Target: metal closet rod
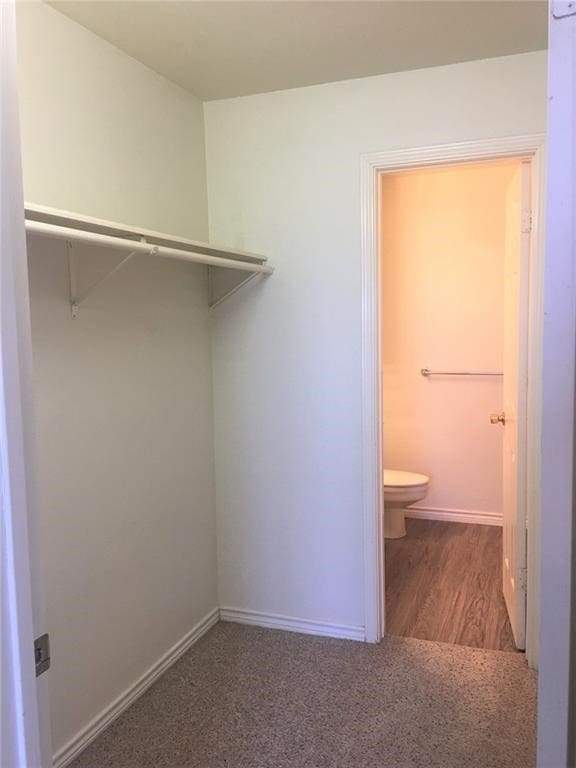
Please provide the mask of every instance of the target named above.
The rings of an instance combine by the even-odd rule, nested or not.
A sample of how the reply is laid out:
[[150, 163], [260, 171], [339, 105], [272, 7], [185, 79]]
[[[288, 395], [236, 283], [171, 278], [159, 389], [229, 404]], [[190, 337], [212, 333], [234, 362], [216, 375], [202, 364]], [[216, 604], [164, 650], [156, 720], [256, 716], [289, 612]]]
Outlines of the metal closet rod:
[[450, 376], [503, 376], [503, 372], [485, 372], [465, 371], [467, 372], [459, 371], [434, 371], [428, 368], [422, 368], [420, 372], [422, 376], [427, 377], [435, 375]]
[[154, 245], [143, 240], [133, 240], [122, 238], [40, 222], [26, 220], [26, 233], [48, 237], [55, 239], [82, 243], [90, 245], [112, 248], [118, 250], [126, 251], [176, 259], [205, 265], [255, 273], [271, 274], [274, 270], [270, 266], [241, 261], [163, 246]]

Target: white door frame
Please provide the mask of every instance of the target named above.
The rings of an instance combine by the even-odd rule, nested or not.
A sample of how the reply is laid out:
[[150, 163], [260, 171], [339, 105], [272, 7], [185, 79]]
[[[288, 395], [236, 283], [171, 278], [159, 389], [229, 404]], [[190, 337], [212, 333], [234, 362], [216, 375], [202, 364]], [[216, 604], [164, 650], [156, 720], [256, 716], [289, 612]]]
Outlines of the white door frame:
[[549, 10], [548, 101], [547, 220], [543, 347], [542, 480], [541, 591], [538, 715], [538, 766], [560, 768], [575, 765], [576, 756], [576, 608], [573, 604], [576, 587], [575, 467], [576, 312], [576, 97], [576, 5], [568, 0], [552, 0]]
[[0, 741], [0, 765], [8, 767], [46, 768], [51, 764], [46, 677], [35, 678], [34, 636], [44, 632], [36, 547], [34, 512], [32, 386], [32, 346], [31, 335], [17, 91], [15, 5], [13, 0], [0, 0], [0, 318], [1, 322], [0, 363], [0, 506], [1, 526], [0, 575], [2, 598], [1, 646], [2, 652], [2, 737]]
[[[542, 366], [542, 330], [543, 220], [542, 206], [544, 199], [544, 135], [538, 134], [475, 141], [462, 143], [363, 154], [361, 161], [362, 293], [363, 481], [365, 626], [367, 642], [379, 642], [384, 633], [384, 581], [382, 465], [383, 447], [382, 418], [380, 275], [379, 261], [380, 177], [382, 173], [424, 167], [522, 157], [532, 157], [533, 250], [530, 261], [530, 284], [528, 420], [528, 527], [535, 534], [529, 536], [529, 541], [537, 541], [539, 528], [540, 413]], [[532, 667], [537, 664], [538, 602], [538, 552], [529, 543], [528, 560], [527, 656]]]

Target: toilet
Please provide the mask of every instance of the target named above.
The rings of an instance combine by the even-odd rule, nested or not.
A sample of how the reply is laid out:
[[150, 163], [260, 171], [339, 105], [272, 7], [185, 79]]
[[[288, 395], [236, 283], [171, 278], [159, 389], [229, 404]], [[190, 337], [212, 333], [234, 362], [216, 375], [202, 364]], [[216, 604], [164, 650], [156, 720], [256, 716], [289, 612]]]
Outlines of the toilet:
[[425, 498], [428, 491], [429, 479], [426, 475], [398, 470], [384, 469], [384, 537], [392, 539], [406, 536], [405, 517], [405, 508]]

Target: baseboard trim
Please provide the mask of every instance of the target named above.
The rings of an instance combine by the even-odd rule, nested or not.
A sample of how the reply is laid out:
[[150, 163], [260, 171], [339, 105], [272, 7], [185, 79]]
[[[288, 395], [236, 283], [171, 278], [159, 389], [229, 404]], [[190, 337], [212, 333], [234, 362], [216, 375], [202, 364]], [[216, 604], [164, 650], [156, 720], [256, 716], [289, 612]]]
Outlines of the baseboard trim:
[[53, 756], [53, 768], [63, 768], [67, 765], [81, 752], [106, 728], [117, 718], [139, 697], [171, 666], [213, 626], [219, 621], [219, 610], [216, 608], [211, 611], [199, 622], [131, 686], [92, 720], [74, 737]]
[[502, 515], [492, 512], [472, 510], [416, 506], [406, 509], [406, 516], [412, 518], [426, 519], [453, 522], [480, 524], [485, 525], [502, 526], [503, 522]]
[[228, 607], [220, 608], [220, 617], [221, 621], [258, 626], [306, 634], [359, 641], [366, 641], [365, 627], [350, 625], [340, 625], [262, 612]]

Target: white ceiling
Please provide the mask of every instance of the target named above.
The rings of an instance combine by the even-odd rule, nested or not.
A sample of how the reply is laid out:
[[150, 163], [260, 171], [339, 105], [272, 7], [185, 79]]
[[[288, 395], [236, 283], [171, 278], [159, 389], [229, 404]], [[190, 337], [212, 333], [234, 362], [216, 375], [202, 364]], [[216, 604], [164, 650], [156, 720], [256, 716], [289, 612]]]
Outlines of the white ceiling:
[[469, 0], [384, 2], [377, 0], [295, 2], [233, 1], [108, 0], [69, 0], [51, 5], [165, 77], [205, 100], [217, 99], [530, 51], [546, 48], [547, 20], [546, 3], [533, 0]]

